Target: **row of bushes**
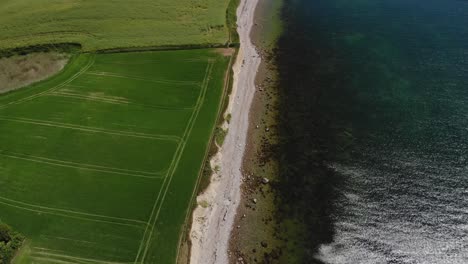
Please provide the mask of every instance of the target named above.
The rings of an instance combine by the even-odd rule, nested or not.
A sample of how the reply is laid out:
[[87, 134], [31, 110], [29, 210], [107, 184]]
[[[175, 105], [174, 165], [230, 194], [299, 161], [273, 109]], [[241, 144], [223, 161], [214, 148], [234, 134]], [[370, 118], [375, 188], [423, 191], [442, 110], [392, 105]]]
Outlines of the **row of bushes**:
[[55, 51], [63, 53], [74, 53], [81, 50], [81, 45], [76, 43], [62, 43], [58, 44], [45, 44], [23, 47], [19, 47], [17, 48], [0, 50], [0, 58], [5, 57], [9, 57], [17, 55], [24, 55], [32, 53], [42, 52], [46, 52]]
[[[81, 51], [81, 45], [76, 43], [63, 43], [59, 44], [49, 44], [30, 46], [26, 47], [22, 47], [11, 49], [0, 50], [0, 58], [13, 56], [18, 55], [24, 55], [32, 53], [43, 52], [47, 52], [54, 51], [62, 53], [75, 53]], [[97, 50], [93, 52], [98, 53], [111, 53], [134, 52], [153, 51], [157, 51], [178, 50], [182, 49], [186, 50], [191, 49], [222, 48], [226, 47], [227, 44], [221, 44], [207, 43], [205, 44], [191, 44], [181, 45], [159, 46], [125, 47], [127, 48], [116, 48]], [[227, 45], [229, 47], [237, 47], [239, 43], [230, 41]], [[234, 38], [238, 40], [238, 36]], [[237, 36], [237, 33], [232, 35]]]
[[[179, 45], [157, 46], [149, 46], [133, 47], [119, 48], [103, 49], [95, 51], [97, 53], [115, 53], [132, 52], [155, 51], [181, 50], [197, 49], [216, 48], [223, 48], [227, 46], [224, 44], [219, 44], [207, 43], [205, 44], [193, 44]], [[228, 46], [235, 46], [235, 44], [231, 44]]]

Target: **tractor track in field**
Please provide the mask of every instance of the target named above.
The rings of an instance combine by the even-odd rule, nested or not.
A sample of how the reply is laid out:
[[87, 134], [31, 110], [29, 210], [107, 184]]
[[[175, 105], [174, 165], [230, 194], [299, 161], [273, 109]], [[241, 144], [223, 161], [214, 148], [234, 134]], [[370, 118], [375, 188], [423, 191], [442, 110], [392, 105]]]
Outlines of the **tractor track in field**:
[[181, 141], [181, 138], [176, 136], [168, 135], [149, 134], [136, 132], [131, 132], [107, 129], [77, 125], [67, 123], [63, 123], [50, 121], [45, 121], [36, 119], [22, 118], [17, 118], [2, 116], [0, 116], [0, 120], [30, 124], [68, 129], [77, 130], [86, 132], [101, 133], [105, 134], [123, 136], [148, 139], [159, 140], [175, 141], [177, 143]]
[[20, 154], [14, 153], [13, 154], [0, 150], [0, 155], [9, 158], [23, 160], [27, 161], [55, 166], [71, 168], [82, 170], [86, 170], [106, 173], [110, 174], [114, 174], [140, 178], [151, 179], [162, 179], [165, 174], [165, 171], [157, 172], [146, 172], [142, 171], [130, 170], [120, 168], [89, 164], [61, 160], [42, 157], [31, 155]]
[[110, 72], [101, 72], [89, 71], [84, 74], [98, 76], [110, 77], [126, 79], [142, 81], [157, 83], [161, 84], [176, 85], [203, 85], [198, 82], [194, 81], [185, 81], [169, 80], [165, 80], [161, 79], [157, 80], [133, 76], [118, 74]]
[[135, 103], [131, 101], [120, 99], [115, 99], [106, 97], [98, 96], [92, 96], [73, 93], [56, 91], [57, 92], [53, 92], [42, 95], [45, 96], [54, 96], [61, 97], [74, 98], [84, 100], [94, 101], [104, 103], [114, 104], [118, 105], [133, 106], [148, 108], [166, 110], [194, 110], [195, 106], [183, 107], [175, 107], [160, 105], [151, 105], [145, 104]]
[[18, 201], [0, 196], [0, 204], [15, 208], [33, 212], [53, 215], [83, 220], [104, 223], [142, 228], [149, 224], [145, 222], [140, 220], [108, 216], [96, 214], [82, 212], [71, 210], [55, 208], [32, 204]]
[[[206, 72], [205, 78], [204, 78], [201, 92], [197, 101], [197, 106], [190, 119], [185, 130], [182, 141], [178, 148], [175, 156], [171, 163], [170, 170], [163, 183], [163, 185], [160, 189], [152, 211], [148, 223], [152, 223], [151, 226], [151, 231], [149, 231], [149, 225], [147, 225], [147, 231], [146, 229], [134, 263], [144, 263], [148, 250], [151, 240], [152, 235], [154, 231], [154, 226], [156, 225], [160, 210], [164, 201], [171, 182], [176, 169], [184, 150], [187, 140], [190, 136], [193, 127], [197, 118], [199, 112], [203, 104], [206, 93], [211, 75], [212, 68], [214, 63], [210, 62], [207, 67]], [[164, 187], [164, 194], [161, 193]], [[146, 235], [148, 230], [150, 235]], [[154, 217], [154, 220], [151, 219]], [[161, 202], [159, 202], [161, 198]], [[141, 257], [141, 261], [139, 260]]]

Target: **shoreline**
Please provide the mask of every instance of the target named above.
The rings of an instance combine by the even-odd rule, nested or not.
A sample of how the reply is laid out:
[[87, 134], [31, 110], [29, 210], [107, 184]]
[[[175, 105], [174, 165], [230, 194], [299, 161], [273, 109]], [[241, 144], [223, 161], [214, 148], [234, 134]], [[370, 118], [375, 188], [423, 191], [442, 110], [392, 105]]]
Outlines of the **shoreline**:
[[276, 203], [278, 196], [277, 186], [279, 182], [277, 154], [274, 147], [278, 144], [278, 79], [278, 75], [274, 53], [277, 46], [277, 41], [282, 31], [282, 25], [280, 16], [283, 0], [260, 0], [256, 10], [254, 28], [251, 33], [251, 37], [262, 59], [256, 79], [257, 92], [254, 97], [249, 119], [249, 125], [247, 151], [244, 156], [243, 165], [244, 176], [242, 186], [242, 200], [235, 221], [236, 228], [231, 232], [230, 253], [230, 263], [234, 264], [243, 263], [278, 263], [289, 260], [280, 257], [285, 249], [285, 244], [280, 237], [284, 237], [284, 233], [277, 231], [282, 229], [277, 220], [277, 212], [279, 208]]
[[251, 32], [254, 25], [254, 16], [259, 0], [242, 0], [237, 10], [237, 21], [240, 45], [236, 61], [233, 67], [234, 74], [233, 79], [233, 86], [225, 116], [231, 116], [230, 120], [226, 120], [222, 127], [229, 129], [223, 145], [215, 156], [210, 161], [211, 166], [214, 170], [210, 184], [206, 190], [197, 197], [197, 206], [193, 213], [190, 235], [191, 242], [190, 263], [194, 264], [229, 263], [228, 253], [231, 235], [238, 207], [241, 201], [241, 189], [243, 160], [246, 149], [250, 110], [255, 92], [255, 82], [261, 59], [250, 37]]

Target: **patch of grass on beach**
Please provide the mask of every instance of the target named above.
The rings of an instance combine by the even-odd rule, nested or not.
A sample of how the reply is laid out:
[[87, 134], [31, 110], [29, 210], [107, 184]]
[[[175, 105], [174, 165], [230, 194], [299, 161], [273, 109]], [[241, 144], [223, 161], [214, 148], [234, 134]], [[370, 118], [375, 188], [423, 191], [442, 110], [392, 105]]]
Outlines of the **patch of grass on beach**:
[[215, 140], [218, 146], [222, 146], [226, 137], [228, 130], [224, 129], [220, 127], [217, 127], [215, 131]]

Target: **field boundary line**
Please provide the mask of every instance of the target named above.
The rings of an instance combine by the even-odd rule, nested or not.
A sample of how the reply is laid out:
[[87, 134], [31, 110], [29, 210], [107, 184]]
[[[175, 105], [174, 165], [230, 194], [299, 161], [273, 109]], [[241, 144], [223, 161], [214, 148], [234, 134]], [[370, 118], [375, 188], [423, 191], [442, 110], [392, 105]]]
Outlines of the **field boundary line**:
[[72, 76], [63, 82], [46, 90], [42, 92], [25, 97], [5, 104], [0, 106], [0, 110], [4, 109], [12, 105], [20, 104], [21, 103], [32, 100], [44, 94], [49, 92], [60, 88], [70, 83], [77, 78], [87, 71], [93, 65], [95, 61], [95, 57], [96, 56], [92, 55], [90, 60], [86, 66], [85, 66]]
[[[65, 163], [80, 164], [79, 163], [55, 160], [47, 158], [42, 158], [34, 156], [27, 157], [23, 157], [15, 155], [5, 154], [0, 150], [0, 156], [4, 156], [10, 158], [23, 160], [38, 163], [61, 167], [72, 168], [82, 170], [94, 171], [99, 172], [105, 173], [122, 175], [132, 177], [144, 178], [149, 179], [163, 179], [163, 173], [154, 174], [154, 176], [149, 176], [141, 174], [126, 172], [112, 171], [112, 169], [119, 170], [122, 169], [116, 168], [103, 169], [97, 168], [93, 168], [94, 165], [82, 164], [86, 166], [70, 165]], [[91, 167], [85, 167], [87, 166]], [[98, 167], [100, 166], [95, 166]]]
[[135, 132], [120, 131], [94, 127], [90, 127], [84, 126], [65, 123], [61, 123], [52, 121], [47, 121], [35, 119], [15, 117], [0, 116], [0, 120], [32, 124], [61, 128], [83, 131], [88, 132], [101, 133], [113, 135], [126, 136], [131, 137], [151, 139], [165, 141], [173, 141], [178, 142], [181, 140], [180, 137], [171, 135], [164, 135], [150, 134]]
[[[192, 130], [201, 108], [203, 105], [210, 78], [214, 63], [213, 61], [209, 60], [202, 86], [203, 88], [200, 93], [200, 95], [197, 103], [197, 107], [192, 114], [191, 118], [188, 123], [186, 129], [182, 138], [181, 144], [179, 145], [180, 149], [172, 163], [170, 167], [169, 176], [164, 179], [163, 186], [159, 192], [157, 200], [155, 202], [148, 224], [151, 223], [151, 230], [145, 243], [145, 241], [147, 230], [145, 232], [142, 241], [140, 245], [139, 250], [134, 263], [144, 263], [148, 250], [157, 220], [159, 216], [160, 211], [174, 174], [182, 155], [187, 141], [190, 136]], [[141, 254], [141, 250], [143, 250], [144, 245], [144, 250], [142, 260], [138, 261]], [[160, 197], [162, 189], [165, 189], [160, 203]], [[153, 216], [154, 215], [154, 220], [152, 220]], [[168, 181], [166, 185], [166, 180]], [[156, 211], [156, 216], [154, 214]], [[147, 224], [147, 229], [149, 227]]]
[[[147, 225], [149, 223], [139, 220], [108, 216], [96, 214], [87, 213], [71, 210], [47, 207], [28, 203], [18, 201], [4, 197], [0, 197], [0, 204], [20, 209], [41, 213], [61, 216], [78, 219], [112, 224], [139, 227], [139, 228]], [[102, 220], [98, 218], [107, 219], [109, 220]], [[109, 221], [111, 220], [117, 220], [115, 221]], [[115, 222], [117, 221], [123, 221], [121, 222]]]
[[195, 81], [185, 81], [169, 80], [161, 79], [157, 80], [144, 78], [135, 76], [130, 76], [118, 74], [117, 73], [107, 72], [89, 71], [89, 72], [84, 73], [88, 75], [99, 76], [110, 77], [127, 79], [134, 80], [144, 81], [163, 84], [178, 85], [201, 85], [199, 82]]
[[44, 96], [53, 96], [69, 98], [73, 98], [98, 102], [105, 103], [120, 105], [129, 105], [143, 107], [158, 109], [169, 110], [193, 110], [195, 106], [183, 107], [178, 107], [164, 106], [141, 104], [130, 101], [121, 100], [103, 97], [95, 96], [82, 95], [78, 94], [63, 92], [58, 91], [54, 91], [43, 95]]

